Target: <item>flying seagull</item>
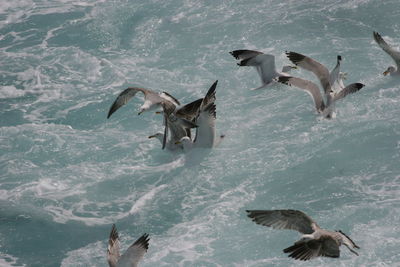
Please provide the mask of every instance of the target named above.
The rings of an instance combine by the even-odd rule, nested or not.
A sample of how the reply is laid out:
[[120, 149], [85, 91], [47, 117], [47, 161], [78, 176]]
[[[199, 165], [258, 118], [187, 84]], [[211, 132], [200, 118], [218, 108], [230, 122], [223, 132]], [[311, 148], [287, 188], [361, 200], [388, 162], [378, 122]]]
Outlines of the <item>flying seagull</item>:
[[373, 34], [374, 39], [379, 46], [394, 60], [397, 66], [397, 70], [395, 66], [389, 66], [387, 70], [382, 74], [385, 75], [385, 76], [389, 74], [392, 76], [395, 76], [400, 75], [400, 51], [398, 51], [394, 49], [389, 45], [386, 42], [381, 36], [379, 33], [374, 31]]
[[276, 229], [286, 229], [295, 230], [303, 234], [301, 239], [282, 251], [285, 253], [290, 253], [288, 256], [298, 260], [306, 261], [320, 256], [325, 257], [339, 258], [340, 254], [339, 248], [343, 243], [350, 251], [358, 256], [358, 253], [352, 249], [356, 248], [359, 249], [359, 247], [345, 234], [341, 231], [331, 231], [320, 228], [315, 221], [304, 213], [298, 210], [292, 210], [247, 210], [248, 215], [255, 223]]
[[180, 139], [176, 144], [182, 144], [185, 151], [190, 149], [194, 147], [211, 148], [218, 144], [223, 136], [217, 137], [215, 131], [216, 109], [215, 101], [216, 99], [215, 95], [215, 91], [218, 81], [215, 81], [208, 91], [206, 95], [202, 100], [199, 108], [194, 122], [197, 126], [196, 130], [196, 134], [194, 140], [187, 136]]
[[180, 105], [179, 101], [167, 92], [155, 92], [149, 89], [140, 88], [136, 87], [129, 87], [120, 93], [116, 99], [113, 103], [109, 110], [107, 117], [108, 118], [117, 110], [124, 105], [139, 92], [142, 92], [144, 95], [144, 100], [145, 100], [143, 104], [140, 108], [138, 115], [145, 111], [153, 109], [161, 106], [161, 104], [167, 102], [171, 103], [176, 106]]
[[275, 56], [269, 54], [265, 54], [261, 52], [250, 50], [236, 50], [229, 53], [238, 60], [242, 60], [236, 65], [243, 66], [252, 66], [256, 68], [262, 82], [261, 86], [251, 90], [255, 90], [263, 88], [273, 83], [275, 78], [282, 76], [289, 76], [288, 72], [292, 69], [297, 67], [293, 66], [283, 66], [282, 72], [277, 72], [275, 64]]
[[342, 79], [343, 75], [341, 75], [339, 70], [341, 57], [339, 55], [338, 58], [337, 64], [331, 74], [325, 66], [311, 58], [295, 52], [286, 52], [287, 56], [292, 62], [300, 67], [313, 72], [319, 80], [323, 88], [326, 99], [326, 103], [318, 86], [313, 82], [300, 78], [288, 76], [289, 77], [279, 77], [277, 81], [290, 86], [292, 85], [306, 91], [308, 93], [312, 96], [316, 108], [319, 113], [322, 113], [325, 118], [331, 118], [334, 107], [334, 103], [338, 100], [343, 98], [347, 95], [358, 91], [366, 85], [359, 83], [353, 83], [343, 88], [339, 88], [339, 91], [335, 92], [332, 89], [331, 82], [341, 84], [343, 84]]
[[110, 267], [137, 267], [139, 262], [143, 257], [146, 252], [147, 252], [149, 244], [149, 239], [148, 234], [144, 234], [131, 245], [121, 257], [119, 247], [119, 239], [117, 230], [115, 224], [113, 224], [110, 234], [109, 238], [107, 254], [107, 259]]

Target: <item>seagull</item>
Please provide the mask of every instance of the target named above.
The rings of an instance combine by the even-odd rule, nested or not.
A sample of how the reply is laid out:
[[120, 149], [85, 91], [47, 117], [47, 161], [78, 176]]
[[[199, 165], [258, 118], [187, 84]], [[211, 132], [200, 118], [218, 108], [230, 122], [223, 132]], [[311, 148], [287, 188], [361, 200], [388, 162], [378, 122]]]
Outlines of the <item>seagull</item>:
[[288, 72], [292, 69], [297, 67], [293, 66], [283, 66], [282, 72], [277, 72], [275, 64], [275, 56], [269, 54], [265, 54], [261, 52], [250, 50], [237, 50], [229, 52], [229, 53], [238, 60], [242, 60], [236, 65], [243, 66], [252, 66], [256, 68], [262, 82], [261, 86], [252, 90], [260, 89], [266, 87], [270, 85], [276, 80], [273, 79], [282, 76], [289, 76]]
[[[176, 143], [186, 136], [191, 137], [190, 128], [195, 128], [198, 126], [193, 122], [194, 116], [190, 113], [196, 112], [196, 106], [200, 106], [198, 104], [199, 100], [197, 100], [186, 105], [175, 111], [175, 107], [171, 104], [165, 103], [163, 105], [164, 123], [165, 127], [164, 129], [164, 133], [157, 133], [154, 135], [149, 136], [149, 138], [156, 138], [160, 141], [162, 145], [162, 149], [166, 148], [169, 150], [175, 150], [179, 148], [183, 148], [181, 144]], [[171, 135], [168, 141], [168, 135]]]
[[215, 81], [208, 91], [206, 95], [202, 100], [198, 111], [195, 120], [195, 124], [197, 125], [195, 137], [193, 141], [189, 136], [182, 137], [176, 144], [182, 144], [184, 151], [189, 150], [194, 147], [211, 148], [218, 144], [224, 136], [216, 137], [215, 128], [216, 113], [215, 96], [215, 91], [218, 81]]
[[379, 33], [374, 31], [373, 34], [374, 39], [379, 46], [388, 54], [390, 55], [395, 62], [397, 66], [397, 70], [395, 66], [389, 66], [387, 70], [382, 74], [385, 75], [385, 76], [389, 74], [392, 76], [395, 76], [400, 75], [400, 51], [395, 50], [389, 45], [386, 42], [381, 36]]
[[147, 233], [143, 235], [132, 244], [122, 256], [120, 255], [119, 248], [119, 239], [117, 230], [115, 224], [113, 224], [110, 234], [109, 238], [107, 254], [107, 259], [110, 267], [137, 267], [139, 262], [143, 257], [146, 252], [147, 252], [149, 244], [149, 238]]
[[332, 91], [331, 82], [338, 83], [341, 87], [343, 75], [339, 72], [341, 57], [338, 56], [337, 64], [331, 74], [325, 66], [309, 57], [303, 55], [295, 52], [286, 52], [287, 56], [292, 62], [300, 67], [313, 72], [318, 78], [323, 88], [326, 99], [326, 102], [325, 102], [318, 86], [313, 82], [300, 78], [288, 76], [282, 76], [277, 79], [278, 82], [291, 86], [292, 85], [306, 91], [312, 96], [317, 112], [322, 113], [325, 118], [332, 118], [334, 103], [338, 100], [343, 98], [347, 95], [358, 91], [366, 85], [359, 83], [354, 83], [340, 89], [336, 92]]
[[336, 231], [331, 231], [320, 228], [314, 220], [301, 211], [287, 209], [289, 210], [247, 210], [248, 215], [255, 223], [276, 229], [286, 229], [295, 230], [303, 234], [301, 239], [282, 251], [285, 253], [291, 253], [287, 256], [299, 260], [306, 261], [320, 256], [325, 257], [339, 258], [340, 254], [339, 246], [345, 245], [351, 252], [358, 256], [358, 254], [353, 248], [361, 249], [348, 236], [340, 230]]
[[136, 95], [136, 93], [141, 92], [144, 94], [144, 100], [145, 100], [143, 104], [140, 108], [139, 115], [145, 111], [160, 107], [162, 103], [169, 102], [178, 107], [180, 104], [178, 100], [167, 92], [155, 92], [149, 89], [140, 88], [136, 87], [129, 87], [120, 93], [112, 105], [108, 113], [107, 118], [108, 118], [117, 110], [122, 106], [126, 104], [130, 99]]

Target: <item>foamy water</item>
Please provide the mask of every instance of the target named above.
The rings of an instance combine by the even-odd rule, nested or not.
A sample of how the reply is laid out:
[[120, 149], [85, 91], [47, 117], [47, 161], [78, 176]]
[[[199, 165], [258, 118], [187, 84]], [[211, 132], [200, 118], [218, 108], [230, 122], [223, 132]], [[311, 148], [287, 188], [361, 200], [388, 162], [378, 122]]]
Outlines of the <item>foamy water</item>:
[[[370, 0], [338, 1], [164, 1], [28, 1], [3, 1], [0, 6], [0, 266], [106, 266], [106, 248], [111, 225], [115, 223], [120, 233], [122, 251], [145, 232], [150, 234], [150, 247], [140, 266], [399, 266], [400, 210], [400, 81], [381, 75], [393, 61], [372, 40], [372, 31], [377, 31], [396, 48], [400, 48], [399, 2]], [[219, 80], [217, 91], [217, 132], [226, 136], [220, 146], [210, 151], [196, 151], [186, 154], [163, 151], [158, 141], [147, 137], [163, 130], [161, 116], [149, 113], [136, 116], [142, 100], [135, 99], [106, 120], [107, 111], [117, 95], [128, 86], [140, 86], [171, 93], [184, 104], [203, 96], [215, 80]], [[247, 90], [261, 85], [256, 71], [250, 68], [239, 68], [229, 51], [247, 48], [275, 54], [278, 68], [289, 63], [284, 51], [294, 51], [311, 56], [331, 69], [335, 64], [338, 53], [343, 57], [342, 70], [349, 73], [346, 83], [361, 82], [367, 85], [361, 91], [336, 103], [336, 119], [326, 121], [316, 114], [311, 98], [301, 90], [280, 85], [257, 91]], [[282, 251], [300, 237], [297, 232], [273, 230], [254, 224], [246, 215], [245, 209], [288, 209], [301, 209], [327, 229], [343, 229], [361, 248], [359, 258], [343, 247], [340, 259], [321, 258], [303, 264], [288, 258]], [[314, 80], [311, 74], [302, 70], [293, 70], [293, 75]]]

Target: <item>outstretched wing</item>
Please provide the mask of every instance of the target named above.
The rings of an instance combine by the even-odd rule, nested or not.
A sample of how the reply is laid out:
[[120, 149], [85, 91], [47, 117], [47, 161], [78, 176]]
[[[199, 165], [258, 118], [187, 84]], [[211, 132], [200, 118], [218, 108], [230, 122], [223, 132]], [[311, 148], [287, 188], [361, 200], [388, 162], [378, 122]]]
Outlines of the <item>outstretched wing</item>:
[[338, 258], [340, 255], [339, 245], [332, 237], [328, 236], [322, 236], [318, 239], [305, 240], [305, 241], [301, 240], [297, 242], [293, 245], [283, 250], [284, 253], [290, 253], [288, 256], [298, 260], [306, 261], [320, 256]]
[[276, 229], [289, 229], [298, 231], [304, 234], [310, 234], [314, 232], [314, 228], [319, 226], [308, 216], [304, 213], [300, 211], [296, 210], [247, 210], [247, 216], [251, 218], [255, 223]]
[[149, 245], [149, 238], [148, 234], [144, 234], [131, 245], [127, 250], [121, 257], [118, 263], [120, 267], [121, 266], [127, 266], [134, 267], [138, 266], [139, 261], [143, 258], [144, 254], [147, 252]]
[[287, 57], [295, 64], [302, 68], [303, 68], [312, 72], [316, 75], [320, 82], [324, 90], [325, 94], [329, 93], [331, 89], [331, 86], [329, 81], [330, 77], [330, 74], [328, 70], [325, 66], [313, 59], [304, 55], [294, 52], [286, 52]]
[[374, 39], [379, 46], [387, 53], [390, 55], [395, 62], [397, 66], [398, 69], [400, 69], [400, 52], [395, 50], [389, 45], [386, 42], [381, 36], [378, 32], [373, 32], [373, 35]]
[[361, 83], [354, 83], [347, 86], [336, 94], [334, 95], [333, 100], [335, 101], [343, 98], [349, 94], [355, 93], [356, 92], [363, 88], [365, 85]]
[[318, 112], [322, 112], [325, 108], [325, 104], [322, 97], [320, 90], [316, 84], [310, 81], [295, 77], [285, 76], [280, 76], [277, 81], [284, 84], [291, 86], [293, 86], [292, 85], [301, 89], [304, 90], [311, 95], [314, 101], [315, 106]]
[[110, 267], [116, 267], [117, 265], [117, 263], [120, 257], [119, 247], [119, 243], [118, 234], [115, 224], [113, 224], [110, 234], [109, 239], [107, 253], [107, 259]]
[[143, 93], [145, 96], [145, 98], [149, 91], [147, 89], [132, 87], [130, 87], [121, 92], [113, 103], [109, 110], [107, 117], [108, 118], [117, 110], [128, 102], [131, 98], [135, 96], [137, 92], [143, 92]]

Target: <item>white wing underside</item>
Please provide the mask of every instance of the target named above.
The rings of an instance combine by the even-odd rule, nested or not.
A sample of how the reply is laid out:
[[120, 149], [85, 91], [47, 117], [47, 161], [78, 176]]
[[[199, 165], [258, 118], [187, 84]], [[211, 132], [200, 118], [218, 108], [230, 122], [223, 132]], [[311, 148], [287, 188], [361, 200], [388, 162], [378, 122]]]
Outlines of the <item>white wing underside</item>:
[[194, 146], [197, 147], [209, 148], [213, 147], [215, 139], [215, 120], [214, 116], [207, 111], [202, 111], [199, 115], [195, 123], [199, 126], [196, 130], [196, 137], [194, 142]]

